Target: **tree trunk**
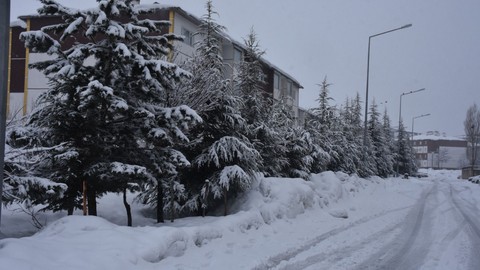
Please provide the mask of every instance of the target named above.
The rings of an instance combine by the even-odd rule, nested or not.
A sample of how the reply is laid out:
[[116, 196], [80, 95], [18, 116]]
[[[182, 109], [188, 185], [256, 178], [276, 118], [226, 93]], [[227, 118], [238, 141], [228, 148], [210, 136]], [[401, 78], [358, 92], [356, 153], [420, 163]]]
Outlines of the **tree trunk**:
[[205, 217], [206, 215], [206, 209], [208, 204], [206, 203], [208, 203], [207, 198], [208, 200], [209, 186], [209, 180], [206, 180], [206, 185], [205, 192], [203, 200], [202, 211], [202, 217]]
[[86, 180], [83, 180], [83, 203], [82, 201], [83, 209], [83, 214], [85, 217], [88, 213], [87, 204], [87, 185]]
[[164, 206], [163, 201], [163, 189], [161, 181], [159, 180], [157, 184], [157, 207], [156, 211], [157, 217], [157, 223], [164, 223], [164, 215], [163, 210]]
[[227, 190], [228, 189], [224, 188], [224, 216], [227, 216], [228, 209], [227, 206]]
[[88, 215], [97, 216], [97, 208], [96, 195], [96, 191], [95, 182], [92, 181], [88, 186], [87, 191], [88, 212]]
[[171, 201], [171, 206], [170, 204], [171, 210], [171, 222], [174, 222], [175, 214], [175, 207], [174, 209], [175, 204], [175, 200], [174, 187], [174, 182], [172, 178], [171, 183], [170, 189]]
[[127, 195], [126, 197], [127, 189], [128, 188], [124, 188], [123, 193], [123, 201], [127, 214], [127, 225], [131, 227], [132, 225], [132, 219], [131, 208], [127, 201]]
[[73, 215], [73, 214], [75, 207], [75, 195], [72, 194], [76, 194], [76, 192], [72, 192], [70, 188], [67, 191], [67, 215]]

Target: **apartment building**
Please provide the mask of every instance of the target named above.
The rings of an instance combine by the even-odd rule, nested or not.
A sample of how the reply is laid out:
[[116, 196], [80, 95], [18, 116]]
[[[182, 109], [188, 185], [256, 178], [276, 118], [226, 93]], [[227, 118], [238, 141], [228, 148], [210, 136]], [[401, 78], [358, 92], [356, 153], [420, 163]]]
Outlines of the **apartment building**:
[[459, 169], [465, 166], [468, 162], [466, 157], [467, 143], [465, 140], [459, 138], [442, 136], [437, 132], [430, 132], [425, 135], [419, 135], [413, 136], [412, 142], [416, 157], [418, 167], [421, 168], [448, 169]]
[[[59, 16], [46, 16], [30, 15], [19, 17], [19, 21], [11, 23], [10, 28], [9, 72], [7, 110], [10, 118], [27, 114], [31, 111], [38, 96], [48, 88], [48, 80], [43, 74], [28, 67], [29, 64], [48, 59], [48, 55], [40, 53], [33, 53], [26, 49], [19, 39], [20, 33], [24, 31], [38, 30], [43, 26], [62, 21]], [[149, 18], [157, 20], [168, 20], [171, 24], [167, 32], [185, 36], [184, 41], [176, 41], [174, 45], [175, 49], [170, 60], [179, 63], [187, 60], [193, 55], [197, 39], [202, 37], [195, 35], [200, 24], [199, 18], [178, 7], [162, 5], [154, 14], [148, 14]], [[292, 107], [292, 113], [298, 122], [299, 116], [299, 92], [303, 87], [296, 79], [262, 57], [261, 62], [265, 76], [263, 90], [271, 94], [275, 100], [283, 100]], [[223, 32], [219, 38], [221, 42], [221, 52], [225, 67], [225, 78], [231, 78], [236, 72], [236, 64], [242, 61], [245, 50], [243, 43], [234, 40]], [[67, 41], [65, 47], [72, 45]], [[76, 39], [81, 40], [82, 36]]]

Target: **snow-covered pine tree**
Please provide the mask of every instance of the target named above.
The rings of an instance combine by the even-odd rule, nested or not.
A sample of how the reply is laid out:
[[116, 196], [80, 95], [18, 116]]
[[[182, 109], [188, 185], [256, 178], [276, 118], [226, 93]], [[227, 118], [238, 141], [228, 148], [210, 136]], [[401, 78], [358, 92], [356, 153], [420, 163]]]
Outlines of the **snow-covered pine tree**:
[[37, 138], [24, 136], [24, 132], [31, 133], [25, 128], [7, 126], [5, 150], [4, 165], [4, 175], [2, 200], [5, 204], [16, 203], [24, 204], [24, 208], [29, 208], [34, 205], [44, 205], [55, 198], [57, 199], [62, 197], [67, 188], [65, 184], [54, 182], [41, 176], [42, 170], [52, 154], [59, 151], [63, 148], [63, 144], [51, 147], [35, 147]]
[[271, 95], [267, 96], [267, 92], [264, 90], [265, 84], [265, 75], [262, 69], [262, 65], [260, 59], [264, 52], [260, 48], [259, 42], [256, 33], [252, 27], [246, 39], [244, 39], [245, 49], [243, 60], [240, 63], [238, 69], [238, 73], [235, 78], [237, 84], [237, 88], [240, 92], [243, 99], [243, 107], [241, 108], [241, 112], [248, 125], [252, 126], [255, 124], [264, 123], [268, 117], [268, 113], [271, 109], [272, 97]]
[[[264, 136], [262, 142], [261, 142], [266, 149], [262, 149], [262, 147], [257, 147], [260, 149], [263, 161], [262, 164], [261, 172], [268, 176], [284, 177], [288, 177], [288, 169], [290, 165], [288, 157], [288, 143], [286, 139], [288, 131], [294, 126], [294, 119], [293, 119], [291, 107], [287, 105], [284, 99], [279, 100], [274, 100], [272, 105], [271, 116], [267, 118], [267, 122], [263, 128], [268, 129], [268, 133], [264, 133], [269, 137]], [[257, 132], [265, 132], [260, 129]]]
[[[282, 132], [283, 128], [278, 126], [274, 121], [272, 117], [274, 113], [274, 102], [278, 103], [283, 101], [274, 101], [272, 95], [265, 91], [265, 75], [262, 67], [261, 58], [264, 53], [260, 48], [257, 36], [253, 28], [251, 28], [250, 33], [244, 41], [245, 45], [245, 53], [243, 59], [240, 63], [238, 68], [238, 72], [235, 77], [236, 87], [239, 91], [243, 101], [241, 109], [241, 114], [246, 121], [247, 133], [248, 138], [259, 152], [262, 158], [262, 162], [259, 165], [260, 172], [267, 176], [279, 176], [286, 164], [285, 149], [285, 145], [280, 143], [283, 139]], [[284, 125], [288, 123], [283, 122]]]
[[313, 136], [313, 145], [317, 154], [314, 162], [313, 163], [312, 172], [317, 173], [327, 169], [336, 171], [341, 169], [338, 166], [341, 155], [342, 147], [335, 141], [342, 138], [336, 138], [336, 134], [342, 131], [338, 130], [338, 125], [336, 117], [337, 109], [329, 104], [332, 99], [329, 95], [329, 88], [332, 84], [327, 81], [326, 75], [320, 85], [320, 91], [318, 100], [318, 107], [312, 109], [309, 116], [306, 121], [306, 130]]
[[[202, 121], [198, 115], [187, 106], [168, 107], [168, 98], [176, 88], [177, 82], [190, 75], [165, 59], [171, 48], [170, 42], [178, 37], [170, 34], [162, 34], [162, 29], [169, 26], [169, 21], [148, 20], [148, 16], [162, 5], [137, 5], [138, 1], [126, 0], [98, 1], [98, 8], [82, 10], [68, 8], [52, 0], [41, 0], [43, 7], [39, 9], [40, 15], [52, 15], [61, 16], [63, 22], [43, 27], [41, 30], [22, 33], [21, 38], [32, 52], [47, 53], [52, 59], [36, 63], [32, 67], [41, 70], [50, 80], [51, 88], [39, 98], [40, 106], [31, 115], [26, 127], [42, 134], [42, 143], [47, 146], [65, 143], [64, 151], [52, 157], [50, 164], [48, 178], [69, 185], [66, 194], [61, 201], [51, 202], [51, 208], [72, 210], [77, 204], [82, 181], [88, 181], [90, 200], [107, 191], [121, 192], [130, 186], [129, 182], [143, 181], [149, 173], [141, 169], [126, 173], [115, 169], [132, 166], [146, 167], [143, 161], [147, 160], [150, 152], [156, 152], [162, 156], [185, 163], [185, 158], [179, 151], [169, 151], [175, 148], [175, 142], [188, 140], [183, 131], [191, 123]], [[71, 48], [65, 45], [68, 39], [77, 41]], [[129, 173], [129, 177], [115, 177], [115, 175]], [[94, 209], [96, 202], [91, 200], [89, 207]], [[171, 165], [159, 164], [162, 169]]]
[[341, 132], [339, 137], [335, 138], [335, 147], [337, 155], [333, 158], [330, 166], [349, 174], [358, 173], [358, 166], [360, 162], [361, 156], [360, 140], [358, 138], [358, 132], [360, 124], [357, 120], [359, 120], [360, 116], [356, 114], [357, 100], [351, 100], [347, 99], [344, 106], [340, 110], [339, 116], [340, 118], [339, 124]]
[[217, 101], [221, 98], [223, 92], [218, 90], [225, 86], [222, 84], [229, 83], [224, 79], [223, 61], [221, 54], [221, 48], [219, 38], [221, 33], [227, 29], [225, 27], [216, 23], [214, 16], [219, 14], [215, 13], [212, 1], [207, 1], [206, 6], [207, 13], [203, 15], [199, 26], [199, 30], [195, 34], [196, 41], [195, 46], [195, 51], [192, 57], [186, 61], [183, 65], [185, 69], [190, 71], [192, 75], [191, 79], [180, 84], [181, 90], [177, 92], [172, 98], [172, 102], [179, 104], [185, 104], [189, 106], [201, 115], [214, 109]]
[[292, 126], [287, 129], [285, 140], [287, 150], [286, 154], [289, 166], [285, 168], [286, 170], [285, 174], [290, 177], [302, 178], [306, 180], [310, 177], [314, 164], [319, 158], [323, 158], [322, 154], [325, 154], [320, 147], [316, 146], [311, 135], [311, 134], [302, 127]]
[[332, 143], [332, 139], [324, 134], [321, 133], [320, 129], [320, 125], [317, 117], [312, 115], [308, 115], [305, 120], [305, 123], [303, 127], [299, 127], [309, 134], [308, 136], [310, 140], [308, 149], [310, 150], [310, 156], [312, 157], [312, 161], [309, 170], [312, 173], [318, 173], [327, 170], [328, 165], [332, 162], [332, 159], [336, 157], [337, 153], [333, 149]]
[[317, 116], [322, 134], [326, 134], [331, 126], [333, 121], [333, 108], [329, 105], [329, 101], [333, 99], [329, 95], [329, 88], [332, 84], [327, 82], [327, 77], [325, 76], [321, 84], [319, 84], [320, 88], [319, 98], [317, 99], [318, 103], [318, 107], [313, 109], [313, 113]]
[[[248, 187], [252, 180], [257, 169], [257, 165], [260, 161], [260, 156], [246, 137], [246, 124], [239, 111], [242, 101], [239, 96], [234, 96], [231, 81], [225, 79], [221, 51], [220, 35], [224, 28], [216, 23], [214, 19], [215, 12], [211, 1], [207, 1], [206, 7], [207, 13], [202, 18], [199, 31], [196, 35], [199, 39], [196, 45], [196, 51], [194, 56], [187, 67], [192, 73], [192, 79], [186, 86], [186, 91], [174, 100], [185, 99], [190, 106], [197, 109], [204, 122], [192, 129], [190, 134], [196, 138], [191, 143], [184, 145], [184, 151], [193, 162], [192, 170], [184, 170], [181, 174], [181, 181], [191, 193], [189, 201], [185, 204], [192, 210], [200, 210], [199, 207], [209, 207], [218, 205], [222, 202], [212, 200], [210, 196], [216, 199], [224, 198], [225, 215], [227, 211], [227, 198]], [[208, 180], [209, 194], [200, 194], [201, 190], [205, 190], [206, 180]]]
[[388, 173], [390, 175], [394, 174], [395, 169], [394, 164], [395, 166], [395, 155], [396, 157], [395, 148], [395, 143], [393, 137], [392, 129], [390, 123], [390, 119], [386, 107], [383, 114], [383, 118], [382, 125], [385, 141], [385, 163], [387, 168], [389, 168]]
[[417, 170], [413, 150], [409, 142], [409, 137], [406, 133], [402, 120], [401, 119], [399, 127], [397, 141], [397, 154], [396, 165], [397, 171], [400, 175], [407, 174], [411, 174]]
[[374, 99], [370, 108], [370, 117], [368, 123], [368, 131], [370, 139], [372, 144], [371, 146], [374, 154], [374, 158], [376, 165], [376, 172], [378, 176], [382, 177], [386, 177], [390, 174], [391, 170], [391, 165], [389, 162], [389, 148], [386, 142], [384, 133], [384, 129], [380, 119], [380, 114], [378, 110], [378, 107]]

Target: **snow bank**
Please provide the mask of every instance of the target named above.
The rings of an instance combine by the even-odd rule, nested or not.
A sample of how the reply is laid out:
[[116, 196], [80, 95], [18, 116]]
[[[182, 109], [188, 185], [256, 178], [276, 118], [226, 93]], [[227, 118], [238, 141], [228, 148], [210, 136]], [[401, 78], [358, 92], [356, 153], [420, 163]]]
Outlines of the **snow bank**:
[[[7, 269], [40, 269], [154, 269], [156, 263], [168, 257], [182, 256], [185, 252], [208, 244], [212, 241], [231, 233], [240, 234], [271, 224], [280, 219], [292, 219], [309, 210], [325, 208], [339, 201], [353, 196], [371, 181], [340, 173], [326, 172], [312, 176], [311, 180], [276, 178], [259, 178], [253, 185], [252, 189], [237, 200], [230, 210], [234, 213], [226, 217], [191, 217], [177, 220], [176, 222], [158, 226], [128, 227], [116, 225], [100, 217], [71, 216], [62, 218], [52, 223], [34, 236], [17, 239], [10, 238], [0, 241], [0, 264]], [[332, 209], [333, 212], [344, 218], [348, 217], [348, 212], [343, 209]]]

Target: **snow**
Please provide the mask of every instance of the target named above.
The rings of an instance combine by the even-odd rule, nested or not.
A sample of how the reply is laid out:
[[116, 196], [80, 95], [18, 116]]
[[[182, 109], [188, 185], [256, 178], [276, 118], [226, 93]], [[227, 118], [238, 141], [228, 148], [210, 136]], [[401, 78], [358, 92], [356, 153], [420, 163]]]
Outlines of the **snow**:
[[79, 17], [67, 27], [64, 31], [63, 37], [65, 37], [73, 33], [78, 30], [78, 29], [83, 22], [84, 22], [84, 18], [83, 17]]
[[113, 162], [110, 167], [111, 167], [112, 172], [120, 174], [135, 175], [137, 174], [146, 175], [146, 168], [141, 166], [135, 165], [126, 164], [118, 162]]
[[10, 27], [20, 27], [24, 29], [28, 28], [27, 27], [27, 24], [22, 20], [15, 20], [17, 21], [10, 22]]
[[449, 136], [428, 135], [421, 134], [423, 135], [417, 135], [413, 136], [413, 140], [429, 140], [436, 141], [440, 140], [459, 141], [464, 141], [466, 140], [461, 138]]
[[234, 179], [248, 179], [248, 175], [245, 172], [241, 167], [237, 165], [232, 165], [234, 166], [228, 166], [224, 167], [220, 173], [220, 177], [219, 184], [227, 190], [229, 190], [231, 181]]
[[105, 13], [102, 11], [101, 10], [98, 14], [98, 16], [94, 24], [97, 25], [101, 25], [107, 21], [107, 17]]
[[134, 6], [133, 11], [136, 13], [134, 14], [139, 14], [152, 12], [156, 10], [166, 9], [170, 8], [174, 8], [173, 6], [158, 4], [159, 3], [155, 3], [153, 4], [139, 4]]
[[124, 43], [118, 43], [117, 46], [114, 51], [116, 52], [120, 52], [120, 54], [126, 57], [130, 57], [132, 54], [128, 48]]
[[[0, 263], [4, 269], [273, 269], [350, 269], [362, 266], [367, 268], [362, 261], [366, 256], [379, 252], [385, 243], [396, 238], [401, 231], [398, 224], [409, 223], [409, 211], [416, 202], [424, 202], [425, 208], [446, 212], [450, 206], [443, 204], [449, 192], [438, 192], [437, 198], [430, 195], [435, 190], [449, 186], [464, 196], [461, 200], [453, 196], [453, 201], [462, 209], [463, 199], [473, 204], [464, 210], [479, 208], [480, 204], [475, 198], [480, 197], [480, 185], [457, 179], [460, 171], [428, 171], [429, 177], [420, 179], [412, 178], [407, 180], [398, 178], [381, 179], [376, 177], [365, 179], [340, 173], [326, 172], [312, 176], [311, 180], [276, 178], [260, 178], [252, 185], [251, 190], [235, 201], [230, 210], [235, 213], [225, 217], [191, 217], [179, 219], [173, 223], [155, 224], [153, 219], [143, 216], [147, 209], [132, 202], [135, 228], [125, 227], [124, 210], [118, 195], [110, 194], [99, 201], [99, 217], [70, 216], [57, 219], [59, 214], [43, 213], [43, 217], [48, 216], [49, 224], [39, 232], [29, 237], [4, 239], [0, 241]], [[417, 238], [432, 242], [432, 248], [425, 254], [419, 253], [425, 263], [421, 269], [467, 269], [470, 249], [467, 230], [449, 232], [455, 219], [444, 219], [444, 214], [425, 217], [424, 222], [435, 224], [436, 231], [449, 235], [448, 241], [442, 238], [431, 240], [421, 226]], [[16, 235], [28, 222], [19, 218], [19, 213], [13, 214], [9, 208], [2, 212], [2, 232], [8, 236]], [[433, 251], [441, 251], [442, 257], [431, 255]], [[437, 199], [438, 204], [432, 204], [427, 200], [430, 196], [433, 203]]]

